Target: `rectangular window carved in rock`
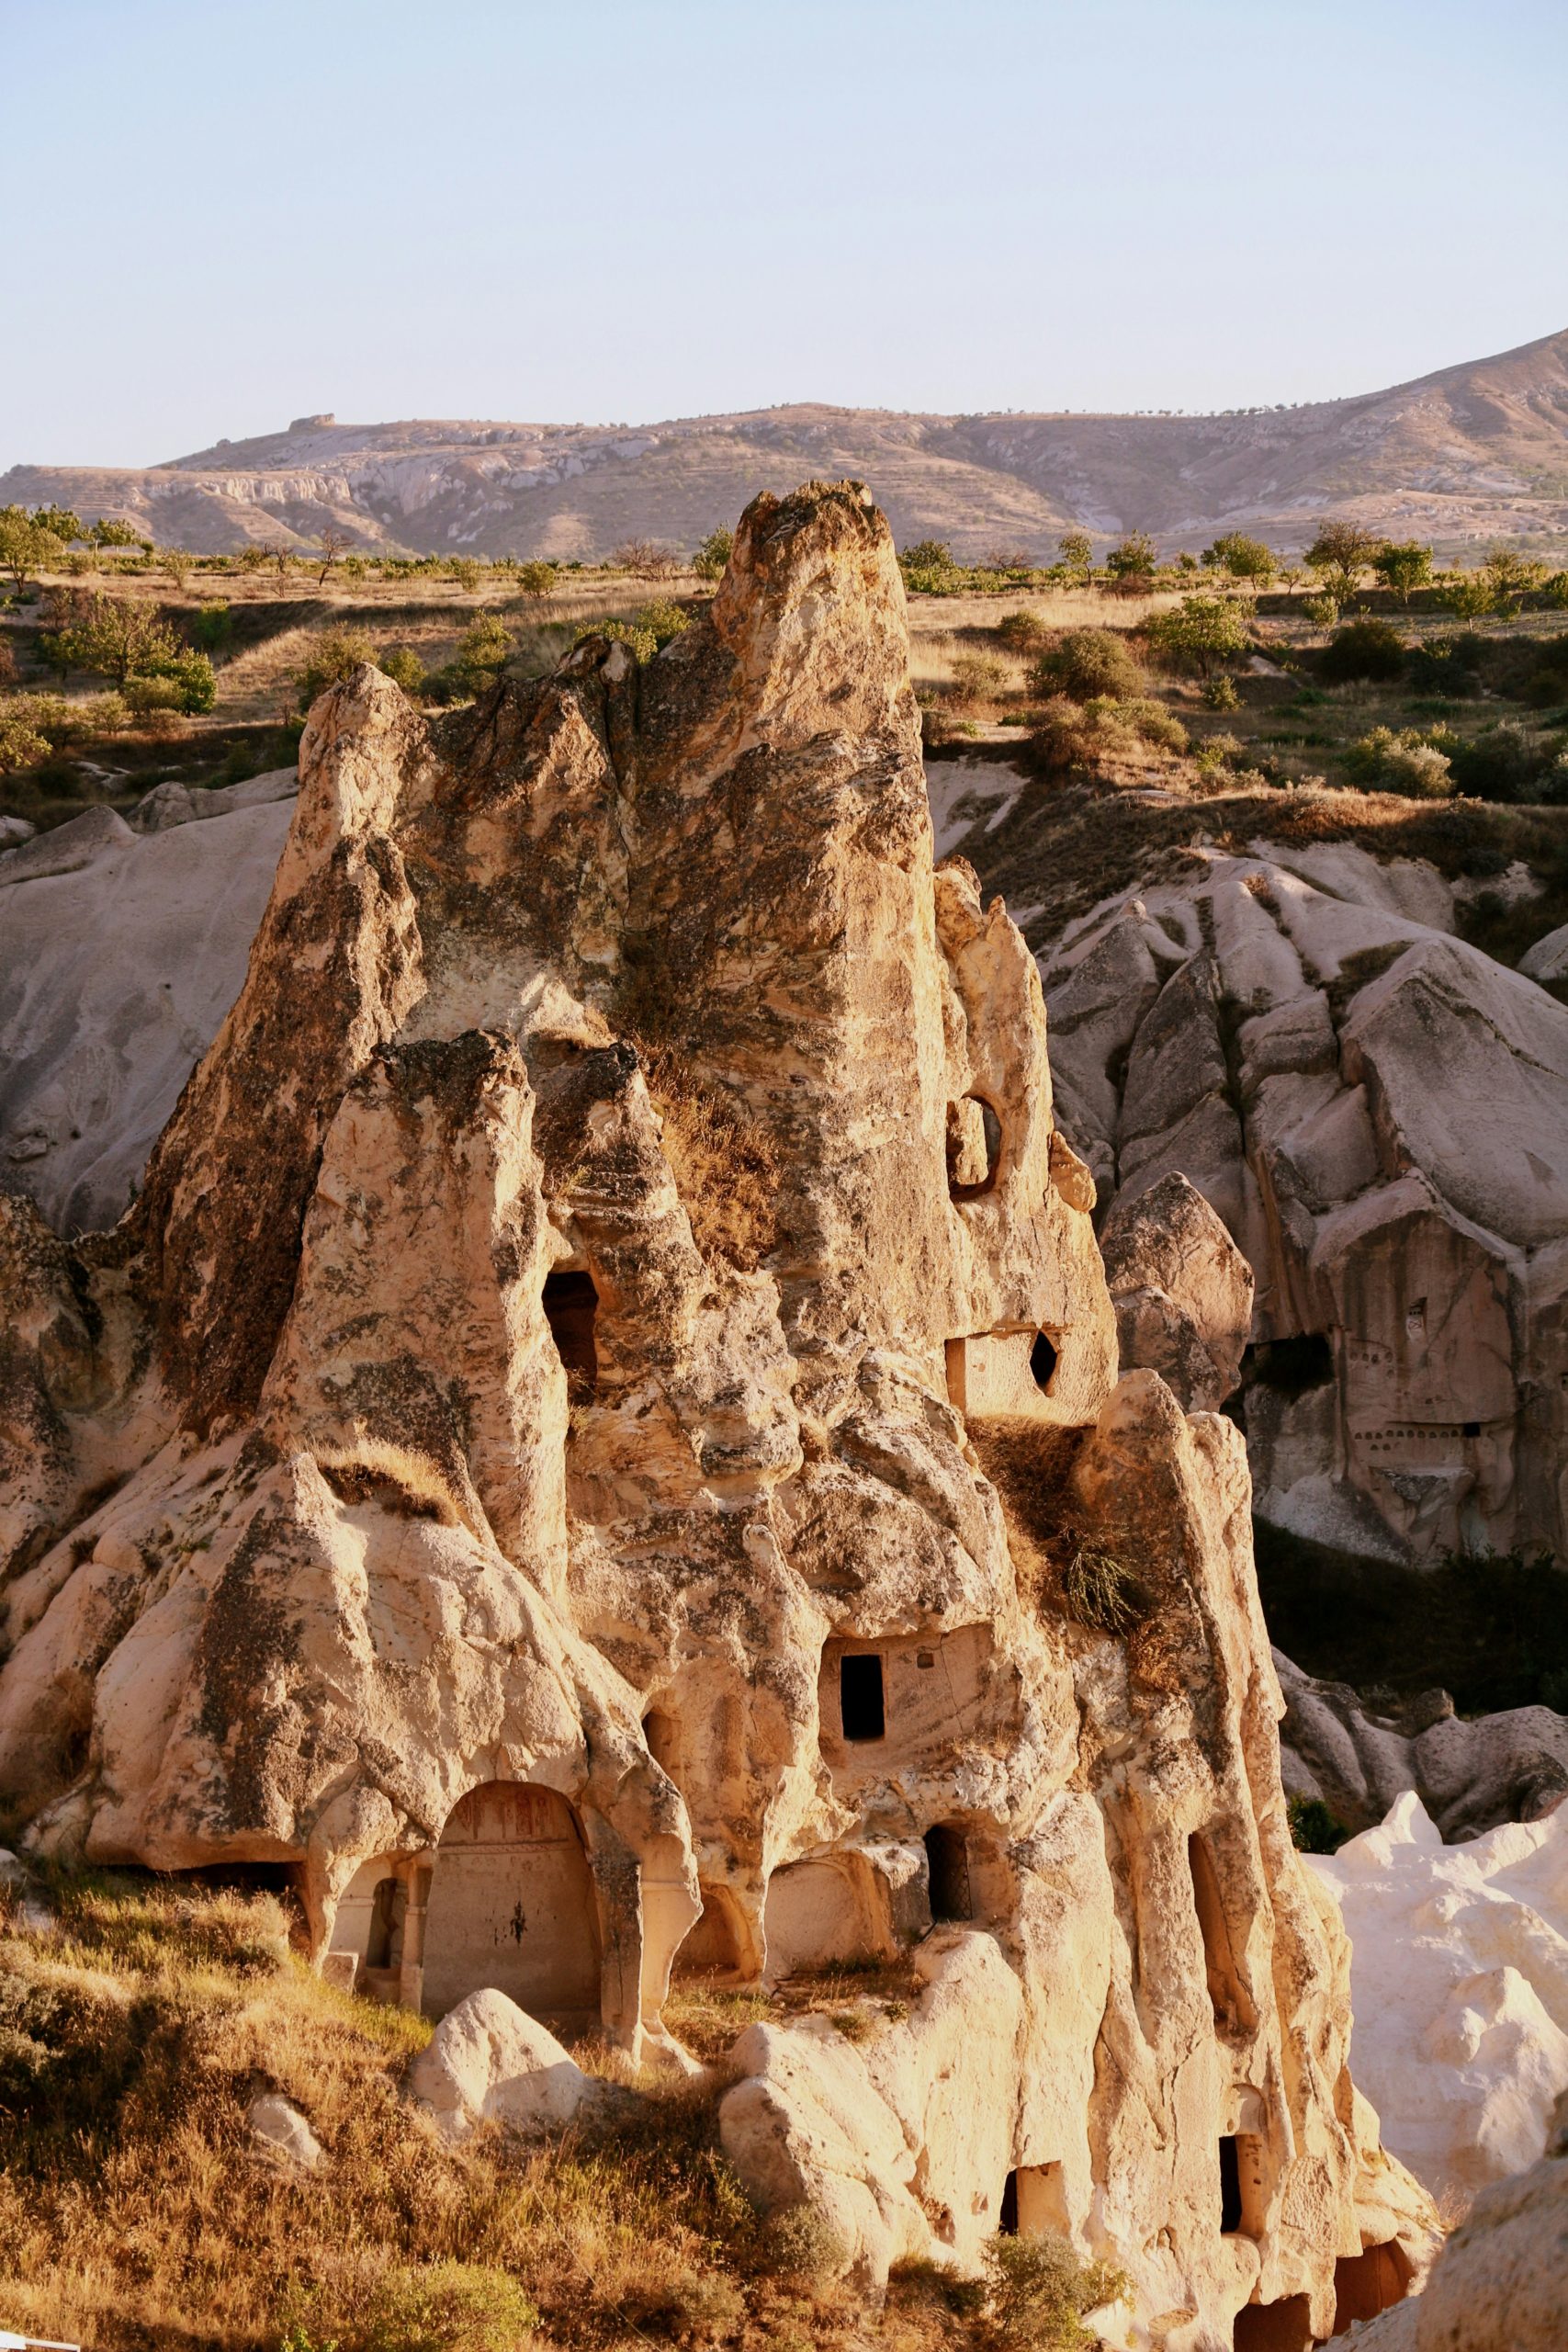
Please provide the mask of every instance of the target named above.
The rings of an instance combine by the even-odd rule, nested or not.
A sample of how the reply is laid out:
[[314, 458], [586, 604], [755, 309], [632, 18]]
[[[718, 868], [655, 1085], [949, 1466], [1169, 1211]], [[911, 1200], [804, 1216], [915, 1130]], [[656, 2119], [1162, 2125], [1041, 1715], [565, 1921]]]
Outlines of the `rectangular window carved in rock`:
[[1220, 2138], [1221, 2234], [1258, 2236], [1262, 2233], [1267, 2199], [1263, 2165], [1263, 2142], [1256, 2134], [1241, 2133]]
[[883, 1660], [877, 1654], [849, 1654], [840, 1660], [840, 1696], [842, 1736], [847, 1742], [881, 1741], [886, 1732]]

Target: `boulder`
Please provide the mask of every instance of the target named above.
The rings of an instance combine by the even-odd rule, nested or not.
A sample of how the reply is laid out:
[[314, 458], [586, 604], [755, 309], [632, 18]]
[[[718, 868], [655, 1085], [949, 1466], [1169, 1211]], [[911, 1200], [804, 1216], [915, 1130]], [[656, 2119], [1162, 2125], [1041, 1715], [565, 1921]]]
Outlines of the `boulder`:
[[304, 2115], [284, 2097], [269, 2092], [254, 2098], [246, 2111], [246, 2120], [256, 2145], [270, 2155], [305, 2170], [313, 2170], [322, 2162], [324, 2152]]
[[604, 2086], [581, 2071], [558, 2040], [500, 1991], [486, 1989], [469, 1995], [442, 2018], [430, 2043], [413, 2061], [409, 2073], [409, 2092], [432, 2113], [446, 2138], [463, 2139], [481, 2121], [495, 2120], [524, 2133], [564, 2128], [603, 2100]]
[[1181, 1173], [1173, 1170], [1145, 1193], [1116, 1204], [1100, 1235], [1108, 1283], [1115, 1307], [1122, 1368], [1145, 1367], [1158, 1372], [1188, 1412], [1215, 1410], [1236, 1387], [1251, 1320], [1254, 1283], [1252, 1270], [1215, 1212]]
[[1517, 970], [1535, 980], [1543, 981], [1568, 978], [1568, 923], [1548, 933], [1531, 945], [1518, 959]]

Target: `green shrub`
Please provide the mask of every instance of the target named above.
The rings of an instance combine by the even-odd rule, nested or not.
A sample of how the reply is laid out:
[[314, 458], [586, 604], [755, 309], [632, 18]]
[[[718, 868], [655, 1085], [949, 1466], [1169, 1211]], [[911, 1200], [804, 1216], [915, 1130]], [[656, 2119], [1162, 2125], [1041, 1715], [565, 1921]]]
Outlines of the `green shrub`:
[[947, 698], [953, 707], [966, 711], [994, 702], [1006, 689], [1010, 681], [1007, 665], [997, 657], [984, 653], [967, 652], [958, 656], [953, 662], [953, 679]]
[[1324, 1855], [1335, 1853], [1350, 1833], [1321, 1799], [1311, 1799], [1298, 1795], [1289, 1798], [1287, 1810], [1292, 1842], [1298, 1851]]
[[1066, 694], [1082, 702], [1097, 695], [1138, 696], [1144, 684], [1143, 673], [1120, 633], [1101, 628], [1089, 628], [1066, 632], [1055, 646], [1039, 657], [1032, 677], [1036, 690], [1044, 695]]
[[593, 638], [601, 638], [613, 643], [619, 642], [628, 646], [640, 665], [651, 660], [658, 650], [658, 639], [651, 628], [620, 618], [603, 618], [580, 626], [572, 642], [579, 644]]
[[1021, 657], [1026, 657], [1036, 651], [1044, 639], [1046, 630], [1037, 616], [1026, 610], [1019, 610], [1003, 616], [996, 629], [997, 639], [1006, 651]]
[[228, 602], [215, 601], [201, 605], [191, 620], [191, 633], [197, 648], [209, 654], [223, 651], [232, 638], [233, 617]]
[[985, 2252], [992, 2341], [1008, 2352], [1072, 2352], [1073, 2347], [1092, 2346], [1097, 2339], [1082, 2325], [1083, 2315], [1105, 2303], [1128, 2298], [1124, 2274], [1103, 2262], [1082, 2260], [1065, 2238], [1049, 2233], [1038, 2236], [998, 2236]]
[[326, 630], [311, 644], [303, 665], [295, 674], [299, 707], [306, 711], [322, 692], [350, 677], [358, 667], [375, 662], [375, 647], [365, 631], [341, 626]]
[[1481, 571], [1466, 573], [1461, 571], [1448, 576], [1438, 583], [1437, 601], [1458, 617], [1468, 619], [1478, 618], [1495, 611], [1497, 604], [1496, 591], [1492, 582]]
[[1556, 747], [1514, 720], [1502, 720], [1467, 740], [1454, 736], [1449, 752], [1454, 789], [1467, 796], [1504, 803], [1529, 802], [1556, 760]]
[[1326, 590], [1303, 599], [1302, 609], [1303, 616], [1316, 628], [1332, 630], [1338, 619], [1340, 608], [1338, 599]]
[[459, 693], [476, 695], [491, 689], [513, 650], [513, 638], [497, 614], [487, 612], [479, 614], [461, 636], [454, 657], [445, 673], [447, 681]]
[[1450, 795], [1455, 786], [1447, 752], [1414, 728], [1395, 732], [1382, 724], [1350, 746], [1346, 763], [1352, 779], [1370, 790], [1392, 792], [1416, 798], [1444, 798]]
[[378, 667], [406, 694], [412, 696], [419, 693], [424, 682], [425, 674], [423, 665], [419, 657], [410, 647], [392, 648], [379, 657]]
[[818, 2287], [843, 2274], [851, 2265], [852, 2250], [816, 2208], [802, 2204], [773, 2213], [758, 2231], [756, 2256], [758, 2268], [773, 2275]]
[[538, 2312], [519, 2285], [503, 2272], [481, 2267], [451, 2262], [389, 2271], [379, 2283], [367, 2321], [348, 2338], [343, 2352], [514, 2352], [538, 2324]]
[[519, 564], [516, 575], [519, 588], [525, 596], [536, 600], [548, 596], [553, 591], [558, 574], [556, 564], [541, 560], [533, 560]]
[[1319, 674], [1334, 684], [1358, 680], [1386, 682], [1401, 677], [1405, 667], [1406, 648], [1396, 628], [1383, 620], [1361, 619], [1337, 629], [1316, 660]]
[[700, 578], [715, 582], [721, 577], [729, 560], [733, 547], [733, 533], [728, 527], [720, 526], [709, 532], [700, 542], [693, 557], [693, 569]]
[[1205, 680], [1201, 690], [1203, 701], [1208, 707], [1223, 711], [1233, 711], [1240, 707], [1240, 697], [1235, 683], [1228, 673], [1221, 673]]
[[634, 617], [633, 628], [651, 633], [657, 649], [660, 650], [691, 626], [692, 613], [671, 600], [656, 598], [641, 606]]

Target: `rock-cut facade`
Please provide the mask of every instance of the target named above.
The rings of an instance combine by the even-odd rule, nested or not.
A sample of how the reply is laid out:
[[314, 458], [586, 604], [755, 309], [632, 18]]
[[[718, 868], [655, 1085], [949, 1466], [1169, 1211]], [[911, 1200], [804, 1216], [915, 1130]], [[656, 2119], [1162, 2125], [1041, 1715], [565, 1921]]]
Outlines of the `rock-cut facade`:
[[553, 2030], [678, 2058], [664, 2009], [687, 1973], [745, 1985], [861, 1962], [908, 1969], [909, 2015], [854, 2044], [824, 2021], [752, 2028], [723, 2112], [726, 2147], [760, 2205], [817, 2202], [870, 2282], [908, 2254], [972, 2264], [997, 2228], [1055, 2229], [1128, 2273], [1109, 2335], [1184, 2352], [1323, 2338], [1346, 2301], [1399, 2292], [1422, 2255], [1426, 2210], [1352, 2086], [1344, 1938], [1292, 1850], [1279, 1773], [1279, 1690], [1256, 1594], [1243, 1439], [1145, 1368], [1118, 1378], [1116, 1320], [1092, 1227], [1094, 1183], [1054, 1125], [1042, 988], [1021, 933], [960, 862], [934, 869], [899, 579], [887, 526], [857, 484], [816, 485], [750, 507], [713, 605], [650, 663], [590, 639], [555, 671], [431, 723], [368, 667], [318, 701], [302, 741], [299, 798], [239, 999], [185, 1091], [119, 1227], [68, 1244], [23, 1200], [0, 1201], [6, 1320], [0, 1790], [33, 1850], [157, 1869], [286, 1865], [320, 1966], [360, 1991], [443, 2013], [493, 1989]]

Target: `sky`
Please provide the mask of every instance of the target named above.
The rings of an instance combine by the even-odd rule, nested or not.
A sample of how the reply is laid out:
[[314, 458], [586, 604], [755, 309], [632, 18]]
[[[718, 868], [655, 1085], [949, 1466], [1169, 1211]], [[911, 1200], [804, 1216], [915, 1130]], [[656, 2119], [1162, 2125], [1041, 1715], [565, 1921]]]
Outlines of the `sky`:
[[1568, 6], [1561, 0], [0, 0], [0, 82], [7, 90], [0, 305], [12, 350], [0, 370], [0, 462], [148, 464], [326, 410], [358, 423], [415, 416], [632, 424], [805, 400], [913, 411], [1215, 408], [1349, 395], [1568, 327]]

